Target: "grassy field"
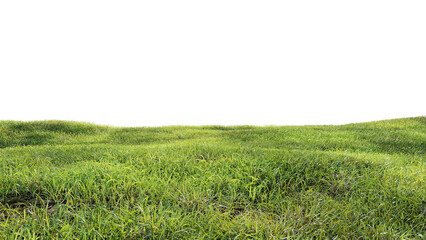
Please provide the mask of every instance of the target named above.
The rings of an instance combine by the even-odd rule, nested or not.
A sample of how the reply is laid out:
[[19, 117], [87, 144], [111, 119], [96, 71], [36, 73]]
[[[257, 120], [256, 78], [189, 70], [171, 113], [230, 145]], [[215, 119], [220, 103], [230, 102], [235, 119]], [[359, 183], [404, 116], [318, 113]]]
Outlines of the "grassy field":
[[22, 122], [14, 121], [0, 121], [0, 239], [311, 239], [426, 239], [426, 161], [426, 117], [409, 118], [336, 126], [269, 126], [265, 127], [243, 126], [204, 126], [200, 127], [178, 126], [147, 128], [120, 128], [73, 122], [55, 121]]

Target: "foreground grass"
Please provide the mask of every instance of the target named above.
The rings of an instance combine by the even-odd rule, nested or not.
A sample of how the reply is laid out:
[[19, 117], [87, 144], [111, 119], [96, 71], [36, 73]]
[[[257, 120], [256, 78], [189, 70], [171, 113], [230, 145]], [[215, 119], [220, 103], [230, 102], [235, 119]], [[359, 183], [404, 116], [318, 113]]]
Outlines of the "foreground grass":
[[28, 122], [0, 121], [0, 239], [241, 239], [287, 239], [308, 238], [421, 239], [426, 237], [426, 189], [425, 185], [426, 117], [418, 117], [338, 126], [304, 126], [264, 127], [242, 126], [228, 127], [218, 126], [188, 127], [176, 126], [156, 128], [118, 128], [81, 123], [57, 121]]

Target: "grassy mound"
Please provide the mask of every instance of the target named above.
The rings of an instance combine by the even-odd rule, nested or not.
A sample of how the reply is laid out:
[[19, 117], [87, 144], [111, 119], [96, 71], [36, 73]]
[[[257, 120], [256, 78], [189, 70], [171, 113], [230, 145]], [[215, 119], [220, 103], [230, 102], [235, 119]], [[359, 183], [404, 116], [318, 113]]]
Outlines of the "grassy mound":
[[347, 239], [364, 238], [383, 239], [426, 238], [426, 186], [425, 182], [426, 130], [426, 116], [383, 121], [335, 126], [290, 126], [274, 127], [235, 126], [231, 127], [217, 126], [189, 127], [177, 126], [150, 128], [120, 128], [73, 122], [55, 121], [26, 122], [0, 121], [0, 239], [229, 239], [338, 238]]

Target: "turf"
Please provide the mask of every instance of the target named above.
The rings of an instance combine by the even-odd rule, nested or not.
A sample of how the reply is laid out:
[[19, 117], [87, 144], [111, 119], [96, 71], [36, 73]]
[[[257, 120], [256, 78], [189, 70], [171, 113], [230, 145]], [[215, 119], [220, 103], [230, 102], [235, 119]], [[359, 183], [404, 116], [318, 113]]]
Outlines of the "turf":
[[76, 122], [54, 121], [21, 122], [17, 121], [0, 121], [0, 239], [313, 239], [421, 239], [426, 237], [426, 186], [425, 182], [426, 128], [426, 116], [335, 126], [177, 126], [146, 128], [120, 128]]

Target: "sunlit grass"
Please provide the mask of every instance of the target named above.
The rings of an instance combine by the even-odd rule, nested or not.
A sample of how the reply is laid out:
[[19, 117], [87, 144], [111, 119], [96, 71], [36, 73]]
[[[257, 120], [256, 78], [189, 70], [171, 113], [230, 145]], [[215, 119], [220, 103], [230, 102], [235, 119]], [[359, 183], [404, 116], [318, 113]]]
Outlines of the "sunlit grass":
[[271, 126], [265, 127], [243, 126], [208, 126], [200, 127], [178, 126], [154, 128], [117, 128], [83, 123], [56, 121], [24, 122], [0, 121], [0, 239], [245, 239], [285, 239], [310, 238], [325, 239], [337, 237], [344, 239], [421, 239], [426, 237], [426, 186], [425, 181], [426, 117], [418, 117], [338, 126]]

